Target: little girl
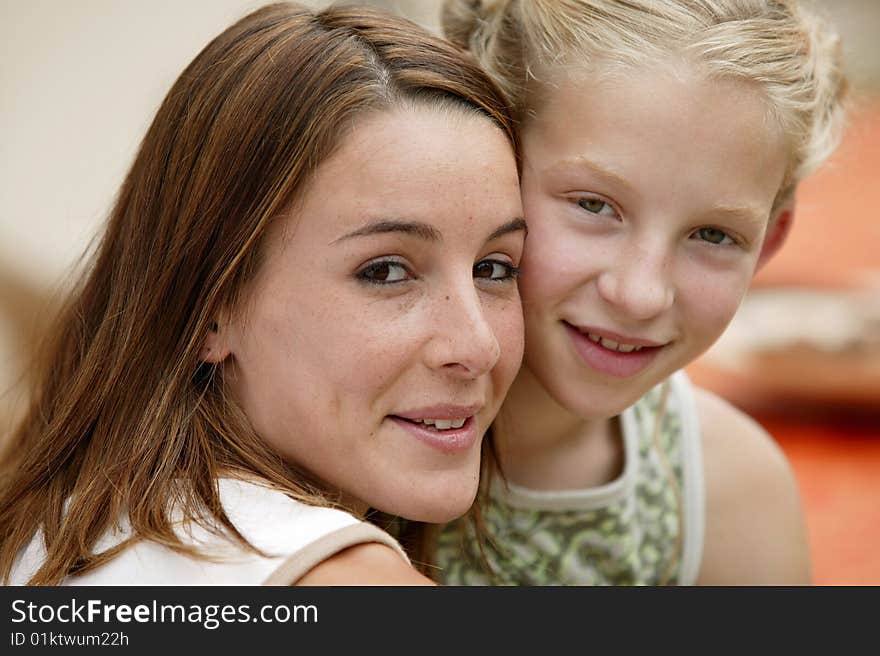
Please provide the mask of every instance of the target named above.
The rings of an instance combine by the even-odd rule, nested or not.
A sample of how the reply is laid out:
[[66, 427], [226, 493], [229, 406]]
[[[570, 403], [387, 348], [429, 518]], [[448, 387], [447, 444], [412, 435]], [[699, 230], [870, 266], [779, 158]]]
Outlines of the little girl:
[[332, 8], [318, 12], [282, 2], [252, 12], [213, 39], [178, 78], [155, 117], [117, 199], [96, 257], [54, 329], [29, 412], [7, 445], [0, 470], [0, 579], [11, 584], [85, 585], [428, 584], [393, 538], [369, 521], [372, 508], [422, 521], [448, 521], [468, 511], [477, 490], [481, 442], [521, 362], [522, 314], [515, 278], [524, 236], [512, 122], [500, 91], [477, 65], [454, 47], [406, 21], [366, 8]]
[[795, 186], [836, 146], [843, 88], [836, 38], [808, 11], [789, 0], [528, 0], [446, 0], [443, 17], [447, 37], [472, 51], [507, 91], [521, 123], [523, 151], [522, 197], [529, 232], [520, 281], [526, 321], [525, 362], [493, 427], [498, 475], [491, 477], [474, 522], [461, 521], [444, 529], [439, 546], [439, 578], [449, 584], [795, 584], [811, 580], [804, 524], [795, 481], [781, 450], [755, 422], [709, 392], [692, 388], [682, 370], [717, 340], [735, 313], [757, 269], [780, 248], [793, 219]]

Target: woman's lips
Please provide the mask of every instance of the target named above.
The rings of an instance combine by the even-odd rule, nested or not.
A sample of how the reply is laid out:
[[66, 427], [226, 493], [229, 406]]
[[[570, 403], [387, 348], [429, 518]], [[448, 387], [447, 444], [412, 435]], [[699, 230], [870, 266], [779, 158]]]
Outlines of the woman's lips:
[[436, 450], [448, 454], [454, 454], [469, 451], [482, 436], [477, 433], [477, 423], [474, 416], [469, 416], [465, 419], [464, 424], [457, 428], [453, 427], [441, 429], [429, 426], [414, 419], [410, 419], [396, 415], [389, 415], [388, 418], [412, 436]]
[[[576, 352], [587, 365], [600, 372], [611, 376], [623, 378], [633, 376], [640, 372], [652, 363], [664, 346], [645, 340], [628, 338], [614, 334], [618, 339], [607, 337], [617, 344], [617, 348], [609, 348], [590, 338], [586, 333], [598, 334], [588, 330], [582, 331], [563, 320], [564, 326], [571, 340]], [[627, 350], [617, 350], [622, 348], [629, 349], [623, 345], [635, 346], [639, 349]], [[597, 333], [603, 337], [609, 333]]]

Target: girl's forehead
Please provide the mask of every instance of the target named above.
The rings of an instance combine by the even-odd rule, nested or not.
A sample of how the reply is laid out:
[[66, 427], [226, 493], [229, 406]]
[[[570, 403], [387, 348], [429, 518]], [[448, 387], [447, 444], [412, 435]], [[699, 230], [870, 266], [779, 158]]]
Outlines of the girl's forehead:
[[699, 198], [723, 199], [725, 205], [762, 207], [773, 199], [782, 183], [789, 154], [779, 129], [767, 119], [767, 105], [758, 88], [734, 78], [715, 79], [696, 69], [690, 70], [662, 62], [655, 66], [627, 70], [608, 78], [574, 72], [548, 86], [542, 104], [523, 128], [523, 147], [525, 167], [563, 185], [587, 184], [583, 173], [590, 171], [589, 179], [618, 180], [645, 197], [668, 197], [672, 189], [695, 200]]
[[[596, 105], [613, 98], [622, 103], [645, 103], [649, 106], [654, 104], [654, 99], [678, 102], [685, 111], [698, 106], [701, 99], [709, 95], [741, 105], [745, 103], [761, 111], [760, 132], [771, 137], [782, 136], [785, 132], [778, 113], [762, 87], [755, 81], [731, 74], [719, 73], [701, 61], [680, 52], [671, 52], [653, 60], [633, 61], [601, 57], [586, 61], [568, 60], [558, 68], [539, 67], [535, 69], [522, 126], [523, 132], [544, 121], [559, 121], [559, 114], [569, 114], [573, 107]], [[580, 126], [571, 123], [570, 128], [576, 131]]]
[[611, 54], [603, 55], [581, 56], [573, 52], [553, 65], [538, 65], [530, 69], [530, 75], [533, 85], [530, 90], [535, 101], [548, 97], [560, 89], [574, 87], [586, 87], [592, 89], [598, 86], [605, 88], [627, 85], [655, 77], [669, 81], [694, 82], [717, 77], [704, 62], [682, 51], [658, 51], [650, 55], [644, 52], [642, 57], [619, 57]]

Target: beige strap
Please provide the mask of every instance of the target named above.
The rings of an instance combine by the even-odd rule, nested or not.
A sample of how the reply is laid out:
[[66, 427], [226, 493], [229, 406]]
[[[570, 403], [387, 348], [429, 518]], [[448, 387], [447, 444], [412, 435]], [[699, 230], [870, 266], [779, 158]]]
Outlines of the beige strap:
[[392, 537], [377, 527], [367, 523], [361, 522], [335, 530], [323, 536], [287, 558], [263, 581], [262, 585], [271, 586], [283, 586], [292, 585], [319, 563], [349, 547], [365, 543], [381, 543], [395, 550], [407, 563], [409, 560], [402, 548]]

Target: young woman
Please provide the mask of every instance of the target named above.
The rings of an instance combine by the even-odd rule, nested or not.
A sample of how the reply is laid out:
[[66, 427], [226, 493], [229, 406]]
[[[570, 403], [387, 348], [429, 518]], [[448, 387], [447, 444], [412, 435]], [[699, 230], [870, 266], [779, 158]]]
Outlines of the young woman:
[[474, 62], [413, 24], [364, 8], [332, 8], [317, 13], [293, 4], [277, 4], [257, 10], [218, 35], [180, 75], [158, 112], [119, 194], [96, 257], [54, 330], [29, 413], [6, 446], [0, 482], [0, 573], [6, 582], [38, 584], [156, 584], [429, 583], [411, 567], [397, 542], [366, 519], [371, 508], [423, 521], [447, 521], [467, 511], [477, 489], [481, 442], [521, 361], [522, 316], [515, 278], [524, 238], [515, 155], [516, 140], [501, 94]]

